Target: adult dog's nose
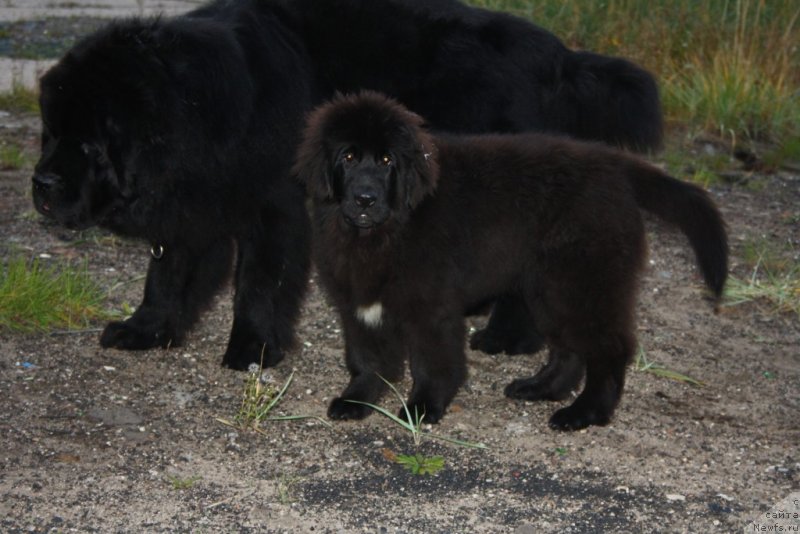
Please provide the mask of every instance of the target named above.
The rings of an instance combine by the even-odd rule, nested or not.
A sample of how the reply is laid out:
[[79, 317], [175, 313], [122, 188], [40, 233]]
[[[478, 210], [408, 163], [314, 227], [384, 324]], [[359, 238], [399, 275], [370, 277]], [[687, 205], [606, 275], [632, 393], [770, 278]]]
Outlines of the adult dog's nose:
[[377, 197], [374, 193], [370, 192], [363, 192], [355, 194], [355, 202], [359, 208], [367, 208], [376, 203]]
[[58, 183], [60, 179], [57, 175], [48, 173], [35, 173], [32, 179], [34, 187], [39, 191], [43, 192], [51, 189], [54, 185]]

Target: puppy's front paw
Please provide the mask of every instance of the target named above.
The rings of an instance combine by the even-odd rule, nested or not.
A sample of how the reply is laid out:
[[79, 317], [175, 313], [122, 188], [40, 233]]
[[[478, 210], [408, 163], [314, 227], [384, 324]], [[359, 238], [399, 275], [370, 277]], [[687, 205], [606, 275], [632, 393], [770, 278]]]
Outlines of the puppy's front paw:
[[360, 403], [352, 402], [339, 396], [331, 402], [328, 411], [328, 416], [330, 419], [343, 420], [357, 420], [364, 419], [372, 412], [372, 408]]
[[[398, 413], [398, 417], [404, 421], [408, 421], [410, 415], [412, 425], [421, 419], [423, 423], [437, 424], [442, 419], [445, 413], [445, 407], [440, 403], [436, 403], [428, 401], [409, 401], [404, 408], [402, 406]], [[408, 413], [406, 411], [407, 407]]]
[[550, 418], [549, 425], [551, 429], [561, 431], [573, 431], [582, 429], [592, 425], [601, 426], [607, 425], [611, 419], [611, 415], [595, 408], [583, 406], [576, 403], [572, 405], [558, 410]]

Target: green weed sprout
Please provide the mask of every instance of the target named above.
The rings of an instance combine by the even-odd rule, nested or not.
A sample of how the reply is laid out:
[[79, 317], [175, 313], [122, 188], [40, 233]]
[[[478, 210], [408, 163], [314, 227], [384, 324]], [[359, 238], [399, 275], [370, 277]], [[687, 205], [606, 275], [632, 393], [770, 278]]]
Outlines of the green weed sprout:
[[699, 387], [706, 386], [703, 382], [678, 372], [670, 370], [655, 362], [652, 362], [647, 359], [644, 349], [640, 347], [637, 354], [636, 360], [634, 364], [634, 369], [638, 371], [650, 373], [662, 377], [686, 383]]
[[[415, 405], [413, 416], [407, 404], [395, 386], [378, 374], [379, 378], [387, 384], [397, 399], [401, 402], [405, 418], [400, 417], [380, 406], [362, 401], [348, 400], [346, 402], [365, 405], [380, 413], [411, 434], [416, 449], [420, 446], [423, 437], [427, 437], [464, 447], [483, 449], [487, 448], [486, 444], [469, 442], [422, 431], [422, 426], [425, 414], [419, 414]], [[444, 468], [444, 458], [440, 456], [427, 457], [418, 453], [412, 455], [396, 454], [388, 450], [383, 454], [388, 460], [401, 465], [415, 475], [433, 474]]]

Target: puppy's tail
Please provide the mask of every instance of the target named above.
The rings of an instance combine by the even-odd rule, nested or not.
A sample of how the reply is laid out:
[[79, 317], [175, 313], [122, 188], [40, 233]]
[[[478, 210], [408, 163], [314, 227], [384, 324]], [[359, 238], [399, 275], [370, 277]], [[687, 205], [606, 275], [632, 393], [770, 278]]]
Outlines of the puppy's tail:
[[643, 209], [676, 226], [687, 236], [707, 286], [711, 289], [718, 301], [722, 293], [728, 272], [728, 245], [726, 228], [718, 209], [705, 190], [695, 185], [681, 181], [671, 177], [655, 167], [637, 162], [630, 170], [628, 174], [638, 205]]

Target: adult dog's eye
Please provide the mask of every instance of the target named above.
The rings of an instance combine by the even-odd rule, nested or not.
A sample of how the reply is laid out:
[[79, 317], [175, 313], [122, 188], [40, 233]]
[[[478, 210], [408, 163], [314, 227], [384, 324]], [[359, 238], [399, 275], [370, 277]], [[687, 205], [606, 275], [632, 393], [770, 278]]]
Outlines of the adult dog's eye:
[[354, 153], [350, 151], [349, 151], [342, 153], [342, 160], [347, 163], [351, 163], [355, 161], [356, 158]]
[[384, 154], [381, 158], [380, 163], [385, 166], [389, 166], [393, 164], [393, 161], [390, 155], [386, 154]]

